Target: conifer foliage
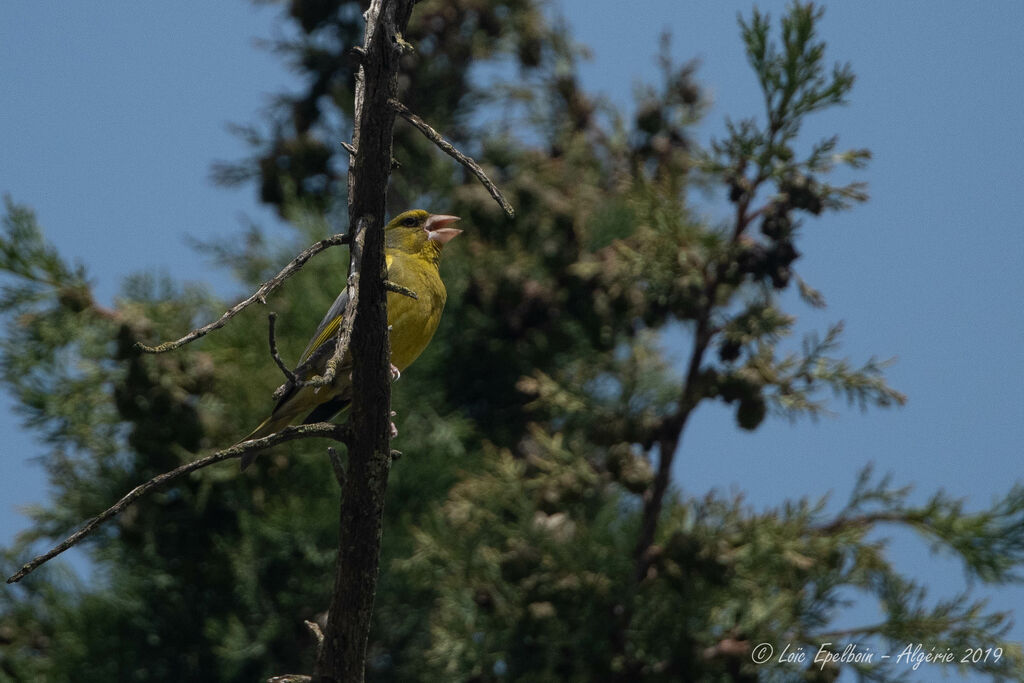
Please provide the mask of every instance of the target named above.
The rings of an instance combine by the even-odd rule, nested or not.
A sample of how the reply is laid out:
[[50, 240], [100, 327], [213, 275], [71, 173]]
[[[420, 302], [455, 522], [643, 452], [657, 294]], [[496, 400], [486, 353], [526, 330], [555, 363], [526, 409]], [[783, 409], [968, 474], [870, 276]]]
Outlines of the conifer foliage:
[[[968, 665], [995, 678], [1024, 677], [1020, 646], [1004, 641], [1009, 619], [967, 594], [937, 597], [891, 564], [885, 530], [907, 528], [962, 560], [966, 575], [988, 585], [1015, 581], [1024, 556], [1024, 490], [1015, 487], [989, 509], [971, 513], [941, 491], [919, 506], [887, 476], [851, 472], [845, 507], [810, 497], [754, 511], [738, 496], [678, 490], [673, 479], [692, 458], [684, 437], [699, 404], [728, 403], [739, 429], [757, 430], [766, 419], [824, 415], [834, 399], [864, 408], [898, 406], [906, 398], [886, 383], [882, 359], [850, 360], [840, 354], [842, 324], [815, 331], [800, 324], [803, 307], [825, 308], [825, 297], [800, 277], [800, 236], [867, 198], [864, 185], [835, 181], [837, 167], [863, 168], [870, 153], [801, 136], [806, 118], [847, 101], [854, 82], [852, 66], [831, 63], [817, 29], [822, 10], [799, 2], [776, 20], [755, 11], [738, 26], [765, 108], [725, 122], [720, 137], [705, 149], [693, 137], [706, 105], [695, 65], [673, 63], [663, 42], [658, 82], [640, 90], [629, 116], [581, 89], [575, 71], [583, 50], [536, 0], [423, 0], [414, 6], [398, 99], [472, 154], [515, 205], [516, 219], [509, 219], [481, 186], [402, 121], [397, 122], [389, 206], [459, 214], [468, 230], [441, 267], [450, 294], [442, 326], [424, 357], [392, 390], [403, 457], [392, 467], [367, 679], [373, 681], [677, 681], [832, 680], [849, 668], [868, 680], [897, 680], [907, 668], [880, 661], [758, 665], [752, 655], [757, 644], [871, 644], [887, 651], [912, 641], [936, 648], [1000, 647], [1001, 656]], [[232, 466], [213, 467], [141, 500], [85, 545], [96, 571], [87, 581], [51, 566], [0, 593], [0, 678], [13, 681], [249, 681], [312, 668], [316, 645], [302, 621], [322, 619], [331, 587], [339, 493], [321, 442], [303, 441], [276, 447], [243, 477]], [[29, 209], [8, 201], [0, 241], [0, 371], [29, 428], [41, 436], [54, 495], [2, 562], [10, 575], [38, 543], [64, 535], [145, 479], [236, 441], [257, 421], [280, 377], [265, 348], [266, 320], [256, 310], [172, 355], [139, 355], [133, 344], [173, 338], [224, 309], [208, 292], [143, 273], [130, 279], [110, 306], [94, 300], [87, 271], [50, 245]], [[292, 226], [285, 236], [254, 227], [236, 239], [202, 246], [251, 290], [312, 241], [339, 230], [345, 203], [343, 140], [352, 127], [353, 55], [363, 31], [360, 2], [283, 2], [292, 33], [273, 47], [294, 65], [301, 88], [281, 97], [266, 121], [238, 129], [252, 144], [253, 158], [216, 165], [219, 182], [252, 183]], [[284, 358], [294, 358], [344, 280], [341, 256], [329, 253], [312, 260], [271, 303]], [[850, 599], [880, 604], [881, 620], [867, 624], [843, 622]], [[665, 356], [667, 342], [688, 350], [681, 366]]]

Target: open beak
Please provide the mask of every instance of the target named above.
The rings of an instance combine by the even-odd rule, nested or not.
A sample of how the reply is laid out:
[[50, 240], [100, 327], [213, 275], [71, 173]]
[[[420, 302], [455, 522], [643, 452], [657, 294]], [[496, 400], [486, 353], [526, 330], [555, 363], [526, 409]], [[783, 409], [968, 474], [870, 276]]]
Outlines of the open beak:
[[464, 231], [448, 226], [461, 219], [459, 217], [451, 215], [430, 215], [424, 225], [424, 229], [428, 232], [429, 240], [437, 242], [441, 245], [445, 244], [453, 238], [462, 233]]

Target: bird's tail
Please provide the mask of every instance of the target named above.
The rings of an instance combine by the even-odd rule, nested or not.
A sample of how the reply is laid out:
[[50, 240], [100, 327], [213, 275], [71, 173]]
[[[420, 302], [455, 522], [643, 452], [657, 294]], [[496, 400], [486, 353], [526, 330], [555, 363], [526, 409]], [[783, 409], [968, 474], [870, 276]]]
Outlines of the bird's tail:
[[[272, 434], [287, 426], [291, 423], [293, 416], [289, 415], [274, 415], [272, 414], [259, 425], [248, 435], [242, 439], [239, 443], [246, 441], [262, 438]], [[243, 455], [240, 462], [240, 466], [242, 471], [246, 470], [252, 463], [261, 451], [253, 451]]]
[[[295, 394], [280, 402], [271, 415], [241, 441], [261, 438], [275, 433], [295, 422], [300, 415], [313, 408], [302, 423], [307, 424], [328, 421], [338, 413], [348, 407], [350, 401], [347, 391], [319, 404], [311, 404], [310, 397], [315, 395], [302, 392]], [[241, 456], [241, 467], [243, 471], [252, 464], [260, 451], [254, 451]]]

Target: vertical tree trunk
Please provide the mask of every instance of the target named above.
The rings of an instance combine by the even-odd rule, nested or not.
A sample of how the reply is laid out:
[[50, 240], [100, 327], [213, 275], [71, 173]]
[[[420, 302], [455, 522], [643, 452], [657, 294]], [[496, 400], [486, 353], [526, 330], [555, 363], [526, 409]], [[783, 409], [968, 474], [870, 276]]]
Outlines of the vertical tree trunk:
[[350, 286], [360, 289], [347, 314], [355, 314], [350, 349], [354, 362], [348, 475], [342, 492], [339, 546], [334, 585], [324, 640], [312, 678], [319, 683], [355, 683], [363, 681], [367, 643], [378, 574], [382, 514], [390, 462], [390, 378], [384, 274], [383, 234], [386, 192], [389, 179], [395, 114], [387, 101], [397, 96], [397, 73], [405, 29], [415, 0], [373, 0], [366, 14], [367, 25], [356, 89], [353, 145], [356, 151], [349, 170], [349, 220], [353, 235]]

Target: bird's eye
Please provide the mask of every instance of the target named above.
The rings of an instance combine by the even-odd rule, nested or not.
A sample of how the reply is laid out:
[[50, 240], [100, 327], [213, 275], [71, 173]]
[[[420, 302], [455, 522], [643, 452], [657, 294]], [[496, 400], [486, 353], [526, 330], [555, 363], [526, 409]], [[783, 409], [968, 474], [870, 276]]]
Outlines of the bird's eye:
[[402, 221], [402, 225], [409, 227], [415, 227], [417, 224], [417, 219], [414, 217], [407, 217]]

